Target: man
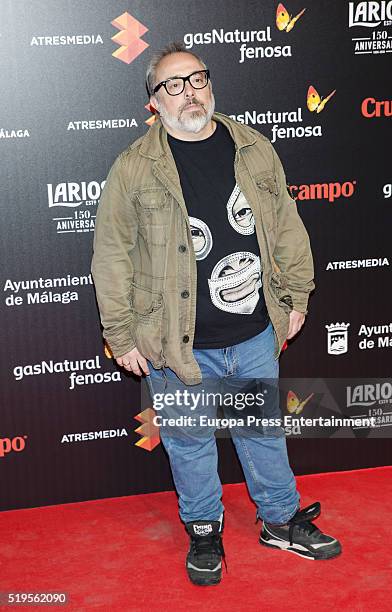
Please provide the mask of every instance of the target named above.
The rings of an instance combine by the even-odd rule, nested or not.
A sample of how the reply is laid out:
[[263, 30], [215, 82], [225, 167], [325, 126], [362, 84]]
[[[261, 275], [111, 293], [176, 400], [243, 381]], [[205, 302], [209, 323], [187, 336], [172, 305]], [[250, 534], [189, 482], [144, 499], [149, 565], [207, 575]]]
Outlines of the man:
[[[148, 131], [117, 158], [109, 174], [97, 213], [92, 270], [105, 337], [119, 365], [139, 376], [145, 373], [152, 394], [170, 382], [185, 389], [197, 388], [208, 378], [232, 379], [278, 379], [278, 358], [286, 339], [294, 338], [304, 323], [309, 293], [313, 290], [313, 266], [308, 236], [286, 187], [285, 176], [280, 160], [269, 141], [258, 132], [214, 111], [214, 98], [208, 69], [199, 57], [174, 42], [152, 59], [147, 71], [147, 89], [158, 118]], [[299, 496], [288, 460], [284, 436], [234, 436], [233, 440], [242, 465], [250, 494], [257, 505], [257, 518], [264, 520], [259, 543], [314, 559], [332, 558], [341, 552], [339, 541], [322, 533], [312, 522], [320, 512], [319, 502], [299, 511]], [[207, 427], [202, 435], [190, 427], [180, 436], [161, 429], [161, 439], [168, 453], [179, 500], [180, 516], [192, 541], [185, 565], [191, 582], [201, 585], [217, 584], [221, 578], [223, 514], [214, 427]], [[174, 413], [181, 414], [182, 407], [175, 406]]]

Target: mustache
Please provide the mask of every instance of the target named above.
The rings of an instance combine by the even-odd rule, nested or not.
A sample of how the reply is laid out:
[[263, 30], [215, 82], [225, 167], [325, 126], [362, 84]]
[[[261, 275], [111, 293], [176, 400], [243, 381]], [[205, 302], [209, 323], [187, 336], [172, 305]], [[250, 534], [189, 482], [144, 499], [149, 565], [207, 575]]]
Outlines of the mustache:
[[195, 97], [190, 100], [189, 100], [180, 107], [179, 111], [180, 115], [186, 107], [192, 105], [196, 105], [201, 106], [205, 111], [205, 106]]

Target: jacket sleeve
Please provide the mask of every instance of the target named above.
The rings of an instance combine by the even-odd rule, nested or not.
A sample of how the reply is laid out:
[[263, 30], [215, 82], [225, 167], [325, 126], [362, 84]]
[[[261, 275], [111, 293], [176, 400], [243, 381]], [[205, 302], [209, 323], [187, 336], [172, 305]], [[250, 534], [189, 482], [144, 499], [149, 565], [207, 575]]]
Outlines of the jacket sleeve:
[[294, 310], [306, 313], [310, 292], [315, 288], [313, 260], [308, 234], [298, 213], [296, 203], [290, 196], [287, 189], [286, 179], [282, 164], [276, 152], [272, 146], [275, 173], [277, 180], [278, 195], [277, 208], [277, 240], [273, 256], [282, 276], [286, 291], [291, 298], [291, 305]]
[[109, 345], [114, 357], [120, 357], [135, 347], [133, 332], [133, 314], [130, 302], [131, 281], [133, 277], [133, 267], [130, 254], [136, 243], [138, 222], [134, 205], [129, 195], [129, 185], [127, 179], [126, 162], [122, 153], [116, 160], [111, 168], [103, 190], [97, 212], [93, 246], [93, 254], [91, 270], [95, 286], [97, 299], [103, 331], [103, 335]]

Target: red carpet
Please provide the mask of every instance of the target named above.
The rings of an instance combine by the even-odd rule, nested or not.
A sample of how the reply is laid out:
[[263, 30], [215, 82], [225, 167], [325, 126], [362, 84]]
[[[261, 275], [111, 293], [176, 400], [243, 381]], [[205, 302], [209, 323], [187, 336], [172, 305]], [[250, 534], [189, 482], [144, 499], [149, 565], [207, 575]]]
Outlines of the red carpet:
[[[259, 524], [255, 526], [255, 510], [243, 484], [224, 486], [224, 502], [226, 509], [224, 542], [228, 565], [221, 584], [214, 587], [196, 587], [188, 582], [184, 568], [188, 539], [177, 515], [177, 500], [172, 492], [118, 498], [1, 513], [0, 591], [66, 591], [71, 601], [67, 606], [49, 606], [48, 610], [126, 610], [155, 611], [175, 609], [182, 611], [206, 609], [210, 611], [239, 610], [316, 610], [384, 611], [392, 609], [392, 569], [390, 508], [392, 496], [391, 467], [373, 469], [297, 477], [302, 507], [319, 499], [323, 512], [317, 521], [319, 528], [341, 539], [344, 553], [335, 559], [326, 561], [305, 560], [296, 555], [267, 549], [258, 544]], [[22, 610], [21, 606], [6, 606], [6, 610]]]

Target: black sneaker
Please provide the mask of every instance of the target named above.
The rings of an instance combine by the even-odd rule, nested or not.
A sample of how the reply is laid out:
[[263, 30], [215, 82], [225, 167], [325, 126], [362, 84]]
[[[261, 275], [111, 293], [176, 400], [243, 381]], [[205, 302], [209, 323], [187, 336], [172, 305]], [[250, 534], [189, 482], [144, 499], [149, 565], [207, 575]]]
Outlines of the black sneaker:
[[285, 526], [272, 526], [264, 521], [259, 540], [261, 544], [297, 554], [305, 558], [315, 560], [329, 559], [335, 557], [340, 554], [342, 550], [340, 542], [334, 538], [321, 532], [311, 521], [320, 515], [321, 508], [319, 501], [301, 510], [298, 510]]
[[225, 557], [221, 534], [223, 530], [223, 514], [219, 521], [199, 521], [186, 523], [185, 527], [191, 539], [190, 546], [186, 561], [187, 572], [190, 579], [193, 584], [201, 586], [216, 585], [221, 581], [222, 567], [222, 561]]

